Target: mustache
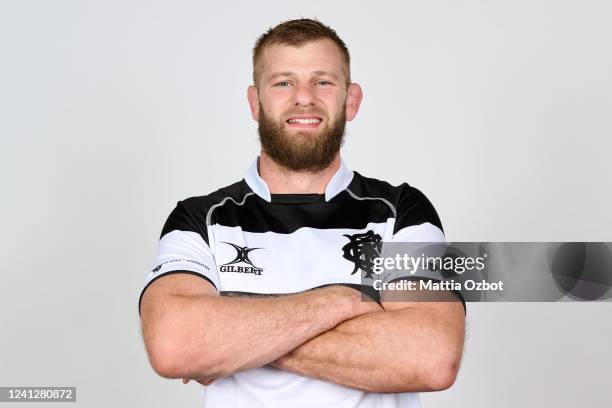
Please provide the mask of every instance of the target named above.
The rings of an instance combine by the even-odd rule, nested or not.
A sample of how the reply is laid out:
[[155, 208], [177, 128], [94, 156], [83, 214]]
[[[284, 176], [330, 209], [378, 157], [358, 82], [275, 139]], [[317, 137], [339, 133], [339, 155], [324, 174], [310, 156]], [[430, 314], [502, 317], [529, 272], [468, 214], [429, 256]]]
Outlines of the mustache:
[[303, 116], [310, 115], [314, 116], [327, 117], [326, 113], [318, 109], [314, 109], [310, 109], [296, 110], [292, 110], [284, 113], [282, 117], [287, 117], [305, 115]]

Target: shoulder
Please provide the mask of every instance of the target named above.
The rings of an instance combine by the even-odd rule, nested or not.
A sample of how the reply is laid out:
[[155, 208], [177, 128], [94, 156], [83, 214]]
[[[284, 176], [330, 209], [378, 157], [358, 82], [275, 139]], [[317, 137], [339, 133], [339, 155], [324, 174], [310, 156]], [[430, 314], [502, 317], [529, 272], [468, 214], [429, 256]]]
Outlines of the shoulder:
[[223, 203], [228, 200], [236, 201], [241, 201], [252, 192], [244, 180], [240, 180], [240, 181], [219, 189], [206, 195], [187, 197], [176, 204], [182, 206], [186, 211], [205, 215], [212, 208]]
[[442, 230], [442, 224], [436, 210], [431, 202], [422, 191], [405, 182], [395, 186], [385, 181], [374, 178], [364, 176], [357, 172], [354, 172], [354, 177], [347, 189], [351, 193], [359, 197], [365, 198], [367, 197], [380, 199], [386, 201], [392, 208], [394, 212], [396, 220], [395, 233], [405, 227], [429, 223]]
[[237, 203], [243, 201], [252, 192], [244, 180], [242, 180], [227, 186], [219, 189], [209, 194], [189, 197], [177, 202], [175, 207], [170, 214], [162, 230], [161, 236], [176, 229], [197, 232], [207, 238], [206, 226], [209, 220], [210, 215], [215, 208], [222, 205], [229, 200]]

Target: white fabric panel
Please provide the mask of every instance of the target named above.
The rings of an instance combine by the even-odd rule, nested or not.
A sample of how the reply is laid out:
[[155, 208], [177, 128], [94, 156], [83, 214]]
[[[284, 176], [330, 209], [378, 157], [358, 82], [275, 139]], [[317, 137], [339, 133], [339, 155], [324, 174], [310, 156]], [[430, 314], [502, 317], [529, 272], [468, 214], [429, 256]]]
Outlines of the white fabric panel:
[[[438, 242], [446, 242], [444, 234], [442, 230], [436, 226], [430, 223], [425, 223], [406, 227], [395, 233], [391, 241], [395, 243], [407, 242], [416, 243], [424, 243], [424, 248], [427, 243]], [[395, 279], [406, 277], [414, 278], [419, 277], [440, 280], [444, 279], [440, 272], [423, 269], [420, 269], [413, 273], [402, 270], [397, 270], [389, 271], [384, 276], [384, 281], [389, 282]], [[436, 247], [434, 251], [429, 245], [427, 252], [427, 256], [443, 256], [444, 246]], [[395, 254], [383, 249], [383, 255], [387, 257], [393, 257]], [[411, 245], [410, 249], [415, 252], [416, 247]]]
[[330, 283], [346, 283], [361, 284], [361, 271], [351, 274], [355, 264], [343, 257], [343, 246], [351, 242], [344, 234], [352, 235], [370, 230], [384, 238], [390, 223], [370, 223], [363, 229], [317, 229], [306, 227], [289, 234], [283, 234], [271, 232], [259, 233], [245, 232], [239, 227], [230, 227], [214, 225], [209, 229], [214, 237], [217, 268], [234, 260], [238, 252], [226, 241], [246, 248], [261, 248], [249, 252], [249, 260], [257, 267], [263, 269], [260, 275], [255, 274], [218, 271], [221, 291], [240, 291], [258, 293], [288, 293], [299, 292]]
[[409, 226], [398, 231], [393, 235], [392, 242], [446, 242], [444, 234], [440, 228], [430, 223], [424, 223], [419, 225]]
[[174, 230], [164, 235], [159, 241], [157, 252], [152, 269], [153, 270], [147, 277], [144, 287], [152, 280], [160, 276], [173, 271], [183, 270], [195, 272], [207, 278], [219, 289], [219, 281], [214, 256], [209, 247], [200, 234], [194, 232]]
[[[312, 408], [313, 406], [331, 408], [420, 408], [420, 400], [419, 393], [394, 393], [384, 394], [370, 393], [324, 381], [309, 378], [280, 370], [270, 366], [265, 366], [242, 372], [229, 377], [219, 379], [203, 389], [203, 407], [239, 407], [260, 408]], [[317, 404], [313, 405], [313, 396], [316, 396]]]

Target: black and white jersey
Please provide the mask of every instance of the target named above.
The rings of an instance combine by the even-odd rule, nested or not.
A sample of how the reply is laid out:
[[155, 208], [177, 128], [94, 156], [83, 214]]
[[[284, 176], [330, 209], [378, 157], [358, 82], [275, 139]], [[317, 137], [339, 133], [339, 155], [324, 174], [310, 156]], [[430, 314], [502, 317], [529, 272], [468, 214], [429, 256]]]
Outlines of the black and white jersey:
[[[258, 172], [258, 163], [256, 159], [243, 180], [205, 196], [194, 197], [178, 202], [163, 227], [153, 268], [146, 281], [140, 297], [151, 283], [162, 276], [174, 273], [190, 273], [209, 281], [221, 295], [238, 294], [244, 295], [296, 293], [329, 284], [361, 285], [361, 275], [357, 262], [348, 249], [357, 241], [365, 238], [385, 241], [434, 242], [445, 241], [442, 226], [434, 207], [419, 190], [405, 183], [396, 187], [382, 181], [366, 177], [348, 169], [343, 161], [323, 194], [272, 194]], [[290, 373], [268, 366], [264, 366], [219, 379], [202, 390], [205, 408], [234, 406], [263, 407], [361, 407], [366, 408], [419, 407], [419, 393], [374, 394]]]

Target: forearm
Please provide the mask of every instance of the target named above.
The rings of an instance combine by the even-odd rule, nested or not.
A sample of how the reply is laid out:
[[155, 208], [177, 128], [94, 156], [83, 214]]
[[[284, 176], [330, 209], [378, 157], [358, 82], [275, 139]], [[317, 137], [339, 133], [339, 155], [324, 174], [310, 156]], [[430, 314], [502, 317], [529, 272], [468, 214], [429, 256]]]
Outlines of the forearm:
[[356, 315], [354, 301], [340, 288], [325, 288], [300, 294], [271, 298], [231, 298], [214, 295], [181, 296], [173, 295], [156, 311], [160, 314], [157, 320], [157, 354], [165, 357], [165, 376], [172, 378], [217, 378], [269, 363], [303, 343], [343, 321]]
[[463, 342], [463, 330], [440, 319], [439, 314], [422, 309], [406, 309], [375, 312], [359, 316], [349, 320], [305, 343], [273, 363], [277, 367], [299, 374], [316, 378], [355, 388], [373, 392], [395, 392], [428, 391], [448, 388], [454, 380], [460, 359]]

